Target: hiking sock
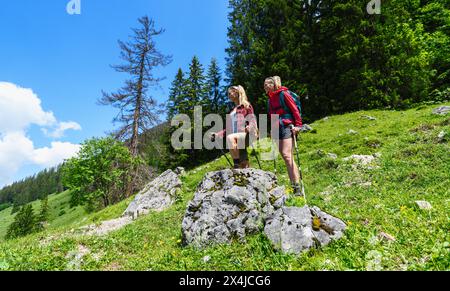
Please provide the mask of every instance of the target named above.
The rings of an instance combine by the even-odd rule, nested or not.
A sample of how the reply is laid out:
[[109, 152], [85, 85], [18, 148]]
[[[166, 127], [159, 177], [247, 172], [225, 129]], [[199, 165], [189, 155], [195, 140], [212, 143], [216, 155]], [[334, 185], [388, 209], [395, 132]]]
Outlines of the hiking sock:
[[233, 159], [234, 165], [234, 169], [238, 169], [240, 165], [240, 159]]

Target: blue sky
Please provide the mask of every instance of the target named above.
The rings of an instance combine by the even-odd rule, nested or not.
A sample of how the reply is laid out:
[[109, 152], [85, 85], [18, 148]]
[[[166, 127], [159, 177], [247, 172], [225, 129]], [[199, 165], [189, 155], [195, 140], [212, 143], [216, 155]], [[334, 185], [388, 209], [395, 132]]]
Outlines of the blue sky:
[[[112, 120], [117, 112], [112, 108], [100, 106], [96, 104], [102, 90], [110, 92], [120, 88], [127, 76], [111, 69], [109, 65], [120, 63], [117, 39], [126, 40], [131, 32], [130, 28], [137, 26], [137, 18], [147, 15], [155, 20], [157, 27], [162, 27], [167, 31], [156, 40], [159, 51], [173, 56], [173, 62], [167, 67], [158, 69], [157, 75], [168, 77], [161, 84], [163, 89], [152, 93], [161, 104], [167, 100], [170, 84], [179, 66], [186, 70], [193, 55], [197, 55], [206, 67], [212, 58], [216, 56], [223, 71], [225, 67], [225, 50], [227, 46], [228, 8], [228, 0], [81, 0], [81, 15], [69, 15], [66, 10], [69, 0], [17, 0], [11, 1], [1, 0], [0, 11], [0, 81], [16, 85], [15, 92], [22, 88], [29, 88], [40, 99], [42, 110], [47, 113], [52, 112], [56, 121], [52, 123], [53, 129], [63, 122], [74, 122], [80, 126], [82, 130], [67, 130], [63, 136], [51, 137], [43, 133], [43, 122], [29, 122], [22, 130], [25, 137], [33, 143], [32, 151], [48, 147], [52, 153], [52, 142], [77, 144], [90, 137], [103, 135], [107, 131], [113, 129]], [[6, 183], [25, 177], [45, 167], [45, 162], [37, 163], [34, 155], [32, 160], [26, 158], [21, 160], [16, 171], [0, 167], [0, 171], [4, 171], [2, 180], [0, 174], [0, 187]], [[2, 148], [2, 140], [6, 144], [6, 133], [0, 131], [0, 151]], [[8, 159], [8, 163], [13, 161], [3, 152], [3, 159]], [[16, 122], [13, 116], [8, 122]]]

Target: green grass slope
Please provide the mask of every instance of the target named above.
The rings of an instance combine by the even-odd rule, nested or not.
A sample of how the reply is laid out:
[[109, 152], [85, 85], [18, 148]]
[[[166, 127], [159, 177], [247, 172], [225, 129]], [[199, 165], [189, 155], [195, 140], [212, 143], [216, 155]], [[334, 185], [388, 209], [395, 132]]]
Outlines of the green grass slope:
[[[49, 195], [48, 205], [49, 207], [49, 223], [47, 227], [50, 229], [52, 229], [69, 224], [82, 218], [86, 215], [84, 210], [82, 207], [70, 208], [70, 193], [66, 191], [58, 194]], [[4, 239], [7, 229], [14, 219], [14, 215], [11, 215], [12, 206], [0, 212], [0, 241]], [[40, 212], [41, 206], [40, 201], [35, 201], [31, 203], [31, 204], [36, 215]]]
[[[63, 270], [70, 269], [93, 270], [449, 270], [450, 257], [449, 252], [450, 142], [450, 117], [431, 115], [434, 105], [403, 111], [365, 111], [331, 117], [311, 124], [318, 132], [302, 134], [300, 144], [301, 160], [309, 205], [315, 205], [346, 222], [348, 228], [343, 238], [321, 249], [311, 250], [298, 256], [285, 255], [275, 251], [262, 233], [247, 238], [247, 243], [235, 242], [229, 245], [211, 247], [201, 251], [181, 245], [181, 222], [187, 205], [205, 173], [225, 168], [227, 161], [223, 158], [185, 173], [182, 195], [169, 210], [158, 213], [152, 213], [119, 230], [102, 237], [82, 237], [71, 231], [74, 227], [91, 222], [96, 222], [120, 216], [130, 199], [74, 222], [61, 222], [59, 227], [16, 240], [0, 242], [0, 270]], [[356, 168], [342, 159], [354, 154], [369, 154], [380, 153], [382, 157], [370, 168]], [[277, 164], [280, 184], [288, 184], [285, 168], [280, 158]], [[422, 210], [415, 204], [416, 200], [426, 200], [434, 207], [430, 210]], [[304, 204], [303, 198], [292, 198], [287, 204], [300, 206]], [[273, 171], [273, 162], [263, 161], [263, 169]], [[337, 154], [337, 159], [328, 158], [327, 153]], [[367, 120], [363, 115], [374, 116], [376, 120]], [[4, 218], [12, 219], [1, 211], [2, 223]], [[390, 237], [395, 240], [383, 239], [383, 234]], [[444, 131], [444, 138], [437, 138]], [[257, 167], [256, 161], [252, 160], [253, 166]], [[350, 130], [358, 132], [351, 135]]]

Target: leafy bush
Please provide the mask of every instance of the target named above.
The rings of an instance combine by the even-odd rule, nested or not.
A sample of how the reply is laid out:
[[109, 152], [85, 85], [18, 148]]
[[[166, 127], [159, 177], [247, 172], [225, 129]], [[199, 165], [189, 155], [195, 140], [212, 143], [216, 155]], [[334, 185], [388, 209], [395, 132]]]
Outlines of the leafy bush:
[[433, 90], [430, 94], [430, 99], [437, 102], [443, 102], [447, 100], [450, 100], [450, 87], [442, 90], [437, 89]]
[[130, 195], [129, 191], [133, 174], [141, 162], [140, 158], [134, 158], [126, 147], [121, 143], [111, 138], [94, 138], [84, 142], [78, 156], [67, 161], [63, 167], [63, 182], [72, 192], [71, 206], [80, 205], [86, 205], [89, 212], [118, 202]]

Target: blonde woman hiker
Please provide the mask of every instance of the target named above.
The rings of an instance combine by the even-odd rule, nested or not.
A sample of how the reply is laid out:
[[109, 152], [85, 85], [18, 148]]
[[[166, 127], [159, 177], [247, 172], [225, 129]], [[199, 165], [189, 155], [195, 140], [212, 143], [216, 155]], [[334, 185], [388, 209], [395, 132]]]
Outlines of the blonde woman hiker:
[[[249, 168], [250, 166], [247, 150], [251, 134], [253, 139], [257, 137], [257, 124], [252, 105], [249, 102], [245, 91], [243, 87], [239, 85], [240, 86], [233, 86], [228, 89], [228, 97], [235, 105], [232, 111], [228, 114], [226, 119], [227, 127], [222, 131], [212, 134], [212, 140], [217, 137], [222, 138], [226, 135], [226, 142], [233, 160], [235, 169], [240, 168]], [[231, 131], [227, 131], [228, 128]]]
[[268, 104], [269, 106], [269, 118], [275, 114], [279, 115], [279, 136], [272, 136], [278, 143], [279, 151], [286, 165], [290, 180], [296, 196], [303, 196], [302, 189], [300, 182], [300, 174], [297, 166], [295, 162], [293, 150], [294, 148], [294, 139], [300, 131], [302, 126], [302, 120], [300, 111], [289, 89], [281, 85], [281, 78], [277, 76], [266, 78], [264, 85], [264, 89], [269, 98]]

